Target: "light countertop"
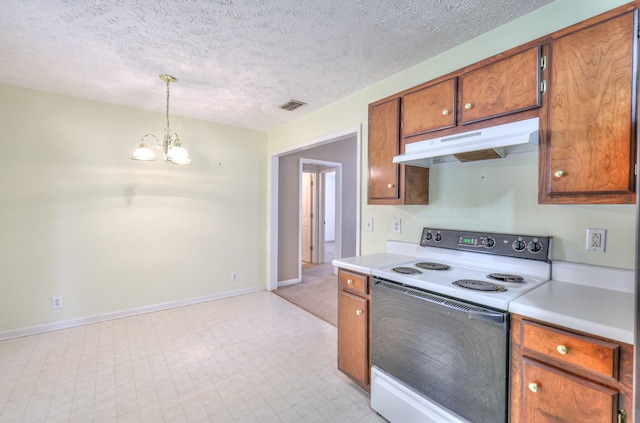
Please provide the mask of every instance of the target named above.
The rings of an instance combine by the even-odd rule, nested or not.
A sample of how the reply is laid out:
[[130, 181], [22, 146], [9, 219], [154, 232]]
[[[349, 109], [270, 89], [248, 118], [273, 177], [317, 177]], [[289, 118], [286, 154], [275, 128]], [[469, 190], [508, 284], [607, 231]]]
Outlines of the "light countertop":
[[416, 256], [388, 253], [379, 253], [377, 254], [373, 254], [361, 256], [336, 259], [332, 261], [332, 265], [349, 270], [369, 275], [371, 275], [372, 269], [406, 263], [416, 260]]
[[[552, 265], [552, 280], [512, 301], [509, 305], [509, 311], [514, 313], [560, 326], [630, 344], [634, 344], [635, 334], [635, 276], [632, 270], [620, 269], [566, 262], [554, 261]], [[412, 262], [421, 252], [411, 244], [394, 243], [388, 242], [387, 249], [394, 252], [374, 254], [333, 260], [332, 265], [364, 274], [371, 275], [372, 269]]]
[[[523, 295], [510, 303], [508, 311], [560, 326], [608, 338], [629, 344], [634, 344], [635, 330], [634, 324], [635, 318], [634, 306], [635, 298], [633, 291], [633, 271], [613, 269], [609, 272], [606, 268], [572, 263], [554, 262], [552, 267], [557, 267], [557, 271], [552, 269], [553, 280]], [[598, 275], [599, 287], [592, 283], [593, 275]], [[556, 280], [557, 277], [568, 278], [569, 281]], [[608, 273], [611, 277], [602, 277]], [[570, 279], [567, 275], [573, 275]]]

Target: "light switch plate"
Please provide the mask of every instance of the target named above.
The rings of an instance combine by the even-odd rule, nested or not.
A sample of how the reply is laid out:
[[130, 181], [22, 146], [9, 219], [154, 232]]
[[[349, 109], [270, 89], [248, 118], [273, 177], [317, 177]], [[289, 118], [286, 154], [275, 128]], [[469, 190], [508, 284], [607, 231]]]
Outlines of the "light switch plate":
[[366, 220], [366, 230], [369, 232], [373, 232], [373, 219], [372, 217], [368, 217]]

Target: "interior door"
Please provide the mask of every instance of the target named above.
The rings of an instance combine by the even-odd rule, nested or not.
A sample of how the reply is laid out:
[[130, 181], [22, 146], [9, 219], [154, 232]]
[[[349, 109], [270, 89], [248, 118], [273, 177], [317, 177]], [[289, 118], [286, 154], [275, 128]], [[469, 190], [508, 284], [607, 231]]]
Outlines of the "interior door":
[[315, 183], [315, 174], [308, 172], [302, 172], [302, 224], [301, 228], [302, 238], [302, 261], [310, 263], [312, 262], [313, 225], [313, 218]]

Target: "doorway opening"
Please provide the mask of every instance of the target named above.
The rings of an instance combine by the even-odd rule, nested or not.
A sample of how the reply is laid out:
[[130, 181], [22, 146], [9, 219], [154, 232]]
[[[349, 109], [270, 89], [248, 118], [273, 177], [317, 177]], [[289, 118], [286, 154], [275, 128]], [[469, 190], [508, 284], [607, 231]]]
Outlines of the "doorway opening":
[[332, 310], [334, 325], [337, 318], [337, 278], [331, 261], [336, 258], [359, 255], [360, 185], [360, 165], [361, 148], [360, 127], [311, 141], [273, 155], [271, 159], [271, 197], [269, 237], [271, 247], [269, 260], [270, 272], [269, 289], [286, 298], [283, 292], [299, 290], [301, 299], [308, 302], [307, 307], [287, 297], [291, 302], [332, 323], [329, 319], [310, 309], [313, 305], [321, 305], [320, 295], [307, 290], [315, 284], [309, 283], [312, 279], [317, 282], [323, 277], [330, 281], [327, 299], [333, 303]]
[[[341, 258], [342, 248], [342, 195], [341, 191], [342, 179], [342, 163], [314, 159], [300, 158], [300, 249], [301, 265], [331, 263], [336, 254]], [[303, 277], [304, 266], [299, 273]]]

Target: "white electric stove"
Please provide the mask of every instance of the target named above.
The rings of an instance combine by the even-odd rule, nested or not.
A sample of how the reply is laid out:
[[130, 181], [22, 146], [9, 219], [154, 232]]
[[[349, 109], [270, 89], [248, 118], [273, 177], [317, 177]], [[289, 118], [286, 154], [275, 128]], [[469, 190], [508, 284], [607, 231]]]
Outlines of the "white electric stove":
[[[521, 251], [520, 256], [529, 254], [532, 258], [524, 258], [487, 254], [490, 250], [482, 245], [471, 251], [425, 246], [424, 257], [411, 262], [372, 269], [372, 275], [385, 279], [441, 294], [458, 299], [506, 311], [510, 301], [550, 280], [551, 266], [547, 259], [548, 243], [545, 239], [541, 250], [535, 253]], [[513, 249], [513, 243], [518, 242], [517, 238], [523, 238], [525, 243], [540, 242], [541, 237], [517, 237], [493, 234], [496, 244]], [[457, 244], [460, 235], [454, 235], [453, 243]], [[445, 245], [446, 239], [440, 241]], [[424, 244], [429, 245], [427, 240]]]
[[508, 419], [508, 405], [509, 303], [521, 295], [547, 282], [551, 277], [550, 237], [449, 230], [424, 228], [421, 237], [422, 257], [407, 262], [372, 269], [371, 293], [371, 406], [391, 423], [506, 423]]

